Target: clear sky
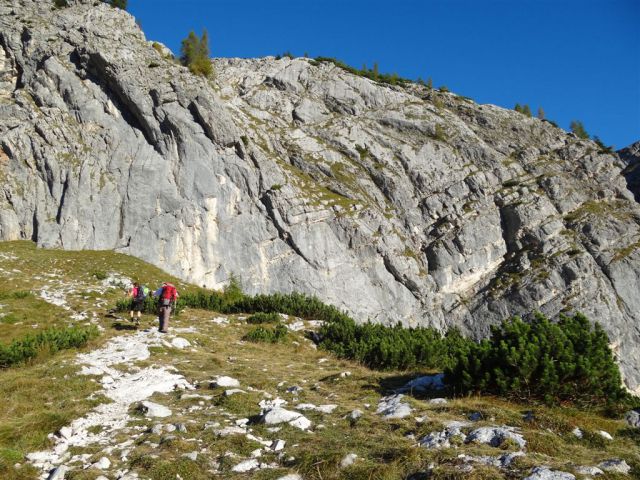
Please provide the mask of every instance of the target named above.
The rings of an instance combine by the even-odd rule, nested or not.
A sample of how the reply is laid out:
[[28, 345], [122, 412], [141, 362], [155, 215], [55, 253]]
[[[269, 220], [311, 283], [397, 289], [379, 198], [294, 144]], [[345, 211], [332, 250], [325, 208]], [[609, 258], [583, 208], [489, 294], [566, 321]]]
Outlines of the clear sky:
[[619, 149], [640, 139], [640, 0], [264, 0], [129, 0], [128, 10], [139, 20], [148, 39], [162, 42], [179, 55], [181, 41], [193, 28], [199, 35], [204, 27], [209, 32], [212, 57], [260, 57], [289, 51], [297, 56], [331, 56], [357, 67], [378, 63], [381, 72], [395, 73], [408, 78], [432, 78], [435, 86], [446, 85], [452, 92], [471, 97], [479, 103], [491, 103], [510, 108], [516, 103], [529, 104], [534, 113], [542, 106], [547, 117], [567, 129], [572, 119], [581, 120], [588, 132]]

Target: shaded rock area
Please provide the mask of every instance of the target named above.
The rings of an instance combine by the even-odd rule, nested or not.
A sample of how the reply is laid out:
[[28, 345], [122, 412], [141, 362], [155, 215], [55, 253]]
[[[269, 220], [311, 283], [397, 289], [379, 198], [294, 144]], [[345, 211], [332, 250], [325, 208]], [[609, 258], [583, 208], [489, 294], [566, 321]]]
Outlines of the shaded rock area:
[[629, 387], [637, 392], [640, 382], [637, 318], [640, 312], [640, 209], [629, 189], [637, 163], [601, 151], [593, 141], [582, 140], [542, 120], [417, 85], [390, 86], [352, 75], [330, 63], [301, 58], [214, 59], [215, 80], [198, 79], [149, 43], [130, 14], [99, 2], [74, 0], [67, 9], [52, 9], [50, 2], [27, 0], [0, 1], [0, 161], [3, 177], [0, 204], [0, 240], [33, 239], [39, 246], [72, 249], [111, 249], [135, 255], [196, 284], [219, 288], [236, 272], [247, 292], [305, 291], [346, 310], [360, 320], [447, 328], [454, 325], [478, 337], [488, 334], [490, 326], [511, 315], [540, 311], [551, 316], [577, 309], [601, 323], [611, 339]]

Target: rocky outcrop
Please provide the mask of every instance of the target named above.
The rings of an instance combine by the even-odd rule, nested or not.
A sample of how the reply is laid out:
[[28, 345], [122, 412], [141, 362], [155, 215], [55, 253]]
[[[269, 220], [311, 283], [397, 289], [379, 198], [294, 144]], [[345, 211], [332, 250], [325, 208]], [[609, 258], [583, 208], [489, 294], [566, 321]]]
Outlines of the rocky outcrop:
[[130, 14], [92, 1], [74, 0], [69, 8], [53, 9], [51, 3], [28, 0], [1, 0], [0, 5], [0, 159], [2, 183], [0, 202], [0, 239], [31, 238], [41, 246], [74, 249], [113, 249], [140, 257], [192, 282], [220, 288], [234, 272], [248, 292], [301, 291], [312, 294], [351, 312], [357, 319], [445, 327], [456, 325], [480, 337], [504, 317], [539, 310], [552, 316], [577, 309], [601, 323], [609, 334], [631, 389], [640, 386], [639, 316], [640, 312], [640, 209], [620, 172], [625, 166], [618, 156], [602, 153], [593, 142], [580, 139], [536, 118], [417, 85], [389, 86], [350, 74], [332, 64], [305, 59], [215, 59], [216, 80], [197, 78], [167, 56], [166, 50], [147, 41]]
[[628, 184], [629, 188], [634, 194], [637, 201], [640, 201], [640, 141], [618, 151], [618, 154], [627, 165], [623, 172]]

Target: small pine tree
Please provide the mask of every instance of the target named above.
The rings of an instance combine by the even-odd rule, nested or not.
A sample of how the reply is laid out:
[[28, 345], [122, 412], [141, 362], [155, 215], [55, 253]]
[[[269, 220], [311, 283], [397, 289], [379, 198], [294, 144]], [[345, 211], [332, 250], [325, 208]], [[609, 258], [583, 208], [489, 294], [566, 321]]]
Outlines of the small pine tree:
[[379, 67], [377, 62], [375, 62], [373, 66], [373, 76], [374, 80], [377, 80], [379, 75]]
[[570, 124], [570, 128], [573, 133], [579, 138], [584, 139], [588, 139], [589, 135], [584, 127], [584, 126], [581, 121], [575, 120], [573, 120]]
[[181, 52], [181, 61], [183, 65], [187, 66], [192, 73], [206, 77], [210, 77], [214, 71], [209, 57], [210, 53], [208, 42], [208, 34], [205, 28], [200, 39], [192, 30], [187, 38], [182, 41]]
[[531, 117], [532, 115], [530, 108], [528, 104], [524, 104], [522, 108], [522, 113], [528, 117]]
[[545, 118], [545, 113], [542, 107], [539, 107], [537, 113], [537, 118], [541, 120], [544, 120]]
[[427, 85], [426, 85], [429, 90], [432, 90], [433, 88], [433, 81], [431, 77], [428, 77], [427, 81]]
[[517, 112], [522, 113], [522, 106], [518, 103], [516, 103], [514, 107], [514, 110]]

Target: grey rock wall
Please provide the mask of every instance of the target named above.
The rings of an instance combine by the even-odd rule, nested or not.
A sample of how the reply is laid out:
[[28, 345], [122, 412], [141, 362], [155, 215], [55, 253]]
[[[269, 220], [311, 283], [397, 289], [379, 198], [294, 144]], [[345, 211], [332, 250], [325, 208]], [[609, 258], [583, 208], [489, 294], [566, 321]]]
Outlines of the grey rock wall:
[[40, 246], [73, 249], [113, 249], [140, 257], [190, 281], [217, 289], [236, 273], [247, 292], [303, 291], [349, 311], [358, 319], [410, 325], [457, 326], [479, 338], [504, 317], [540, 311], [552, 316], [578, 309], [602, 324], [611, 338], [630, 389], [640, 387], [640, 299], [640, 209], [620, 172], [626, 166], [617, 155], [600, 153], [594, 142], [582, 140], [541, 120], [416, 85], [390, 87], [348, 73], [333, 65], [306, 59], [215, 59], [215, 80], [196, 78], [170, 58], [166, 49], [147, 41], [129, 14], [100, 3], [77, 0], [68, 8], [55, 10], [48, 1], [0, 0], [0, 239], [34, 239]]

